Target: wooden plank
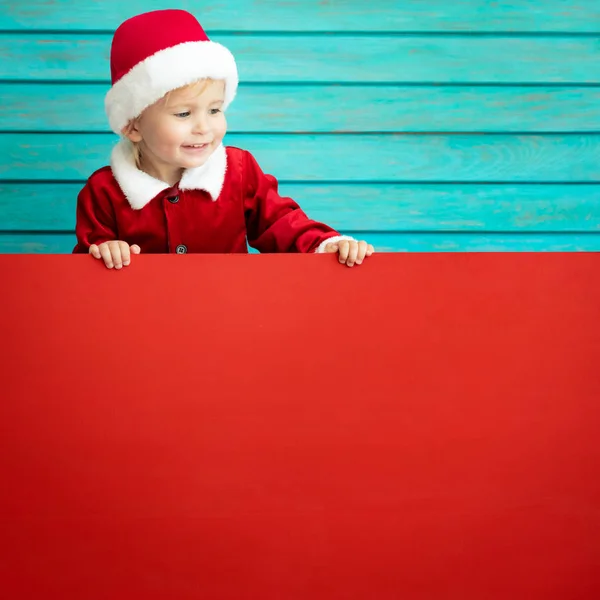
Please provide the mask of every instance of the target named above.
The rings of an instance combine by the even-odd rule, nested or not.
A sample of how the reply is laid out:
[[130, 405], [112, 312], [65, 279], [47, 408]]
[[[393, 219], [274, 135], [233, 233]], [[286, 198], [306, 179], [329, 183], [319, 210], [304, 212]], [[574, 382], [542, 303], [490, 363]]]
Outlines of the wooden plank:
[[481, 234], [471, 233], [368, 233], [368, 239], [379, 252], [596, 252], [600, 251], [600, 234], [542, 233], [528, 233], [524, 234], [516, 233]]
[[[600, 132], [600, 87], [553, 87], [393, 86], [265, 84], [261, 85], [242, 85], [227, 115], [231, 132], [452, 132]], [[51, 132], [56, 131], [109, 132], [108, 124], [104, 109], [104, 96], [108, 88], [106, 84], [14, 83], [0, 83], [0, 131], [20, 132], [29, 131]], [[307, 107], [311, 108], [307, 119]]]
[[31, 0], [25, 3], [4, 1], [0, 15], [0, 29], [25, 31], [29, 29], [48, 30], [56, 29], [113, 30], [126, 18], [145, 11], [166, 8], [182, 8], [194, 12], [208, 30], [329, 31], [420, 31], [439, 32], [448, 31], [593, 32], [600, 30], [600, 6], [596, 0], [545, 0], [540, 4], [525, 0], [489, 3], [485, 0], [463, 0], [459, 2], [411, 0], [380, 0], [370, 3], [363, 0], [331, 0], [327, 2], [311, 0], [232, 0], [228, 2], [206, 1], [200, 6], [193, 0], [131, 0], [127, 3], [117, 0], [81, 3], [74, 10], [71, 0]]
[[0, 233], [0, 254], [64, 254], [71, 253], [76, 243], [76, 238], [74, 233], [43, 233], [39, 234], [31, 233], [20, 233], [14, 234]]
[[[280, 180], [309, 181], [378, 181], [401, 182], [420, 181], [447, 182], [600, 182], [600, 135], [588, 134], [559, 135], [449, 134], [430, 135], [414, 134], [333, 134], [311, 135], [279, 134], [268, 135], [228, 134], [225, 141], [228, 145], [241, 147], [253, 152], [265, 171], [274, 173]], [[106, 164], [116, 136], [105, 134], [70, 134], [0, 133], [0, 152], [6, 159], [0, 166], [0, 180], [47, 180], [58, 179], [68, 181], [86, 179], [95, 170]]]
[[[600, 184], [578, 184], [574, 185], [548, 184], [543, 185], [527, 184], [305, 184], [281, 183], [280, 192], [295, 198], [309, 215], [342, 231], [361, 230], [376, 232], [403, 231], [488, 232], [600, 232]], [[1, 227], [5, 231], [68, 231], [74, 229], [76, 196], [84, 183], [0, 183], [0, 213], [3, 217]]]
[[[229, 47], [236, 57], [242, 82], [364, 82], [411, 83], [600, 83], [600, 36], [526, 37], [447, 35], [396, 35], [382, 34], [377, 36], [327, 35], [249, 35], [221, 34], [216, 40]], [[109, 34], [56, 33], [18, 34], [0, 33], [0, 79], [15, 81], [46, 80], [91, 81], [109, 81]]]
[[[425, 233], [356, 233], [357, 238], [365, 239], [374, 244], [377, 252], [596, 252], [600, 251], [600, 234], [581, 234], [569, 233], [539, 234], [531, 233], [523, 234]], [[55, 234], [41, 233], [0, 233], [0, 254], [67, 254], [71, 253], [76, 241], [74, 234], [70, 233]]]

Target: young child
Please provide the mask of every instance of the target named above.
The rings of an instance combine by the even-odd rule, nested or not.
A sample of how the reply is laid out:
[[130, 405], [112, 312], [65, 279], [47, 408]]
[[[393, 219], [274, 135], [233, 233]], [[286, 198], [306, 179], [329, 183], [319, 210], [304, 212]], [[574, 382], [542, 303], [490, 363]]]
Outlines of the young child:
[[108, 267], [119, 269], [130, 264], [132, 253], [247, 253], [247, 244], [262, 252], [337, 252], [341, 263], [350, 266], [360, 263], [375, 250], [363, 240], [359, 242], [309, 218], [291, 198], [279, 196], [277, 179], [264, 173], [250, 152], [221, 144], [227, 128], [224, 112], [236, 94], [238, 79], [235, 61], [229, 50], [217, 43], [210, 41], [195, 17], [183, 10], [163, 10], [141, 14], [126, 21], [115, 31], [111, 51], [112, 87], [106, 95], [105, 106], [112, 130], [123, 137], [112, 152], [110, 165], [93, 173], [78, 196], [76, 231], [77, 238], [76, 253], [89, 253]]

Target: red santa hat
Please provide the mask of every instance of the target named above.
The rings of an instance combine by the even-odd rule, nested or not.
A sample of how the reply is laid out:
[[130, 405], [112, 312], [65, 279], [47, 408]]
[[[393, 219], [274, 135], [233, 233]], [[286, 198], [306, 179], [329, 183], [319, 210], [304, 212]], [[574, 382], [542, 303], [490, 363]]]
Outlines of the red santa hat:
[[231, 103], [237, 91], [238, 77], [235, 59], [229, 50], [220, 44], [210, 40], [194, 16], [184, 10], [160, 10], [137, 15], [122, 23], [114, 34], [111, 50], [111, 66], [112, 86], [105, 98], [105, 106], [111, 128], [116, 133], [120, 133], [130, 120], [140, 115], [143, 110], [164, 96], [167, 92], [205, 78], [225, 80], [225, 109]]

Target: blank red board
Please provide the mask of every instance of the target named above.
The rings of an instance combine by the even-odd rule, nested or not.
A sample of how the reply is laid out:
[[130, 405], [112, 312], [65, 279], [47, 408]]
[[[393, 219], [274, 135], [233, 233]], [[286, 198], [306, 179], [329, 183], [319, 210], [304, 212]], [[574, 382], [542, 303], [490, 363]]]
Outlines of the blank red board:
[[343, 268], [330, 256], [140, 256], [124, 272], [109, 271], [87, 256], [1, 256], [3, 278], [0, 474], [1, 584], [4, 598], [85, 599], [335, 600], [339, 599], [590, 600], [600, 595], [600, 254], [412, 254], [375, 256], [358, 269]]

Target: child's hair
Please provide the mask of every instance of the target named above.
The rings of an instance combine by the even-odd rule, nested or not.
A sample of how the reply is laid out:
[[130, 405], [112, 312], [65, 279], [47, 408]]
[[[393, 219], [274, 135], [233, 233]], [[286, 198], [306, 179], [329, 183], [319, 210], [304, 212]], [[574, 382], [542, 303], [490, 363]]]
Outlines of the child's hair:
[[[194, 90], [197, 96], [202, 94], [213, 80], [212, 78], [203, 78], [192, 83], [170, 91], [160, 100], [164, 100], [166, 106], [168, 104], [171, 94], [178, 91], [187, 89]], [[141, 151], [138, 143], [132, 142], [135, 164], [138, 169], [141, 169]], [[129, 122], [124, 131], [128, 130], [132, 125], [134, 120]]]

